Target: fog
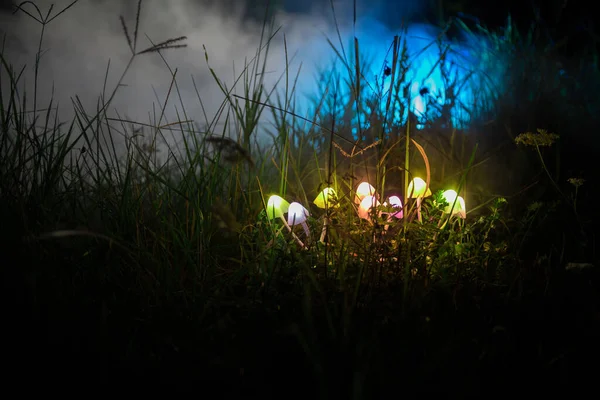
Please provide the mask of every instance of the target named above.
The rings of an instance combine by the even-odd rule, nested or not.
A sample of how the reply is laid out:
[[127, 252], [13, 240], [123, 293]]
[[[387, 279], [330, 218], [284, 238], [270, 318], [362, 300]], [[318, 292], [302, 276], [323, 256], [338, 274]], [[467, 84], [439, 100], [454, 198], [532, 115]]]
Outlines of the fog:
[[[260, 44], [264, 26], [262, 18], [265, 2], [258, 0], [251, 1], [145, 0], [142, 5], [137, 47], [138, 51], [167, 39], [185, 36], [187, 47], [140, 55], [136, 57], [108, 111], [110, 116], [151, 124], [190, 119], [203, 126], [212, 121], [225, 99], [208, 67], [230, 88], [246, 63], [255, 56]], [[51, 96], [58, 107], [60, 119], [68, 121], [73, 117], [73, 99], [77, 94], [89, 114], [93, 115], [107, 75], [107, 95], [113, 90], [131, 57], [131, 53], [119, 17], [122, 14], [131, 37], [134, 31], [137, 1], [81, 0], [46, 26], [44, 32], [38, 86], [38, 108], [46, 108]], [[340, 46], [329, 0], [303, 2], [279, 1], [274, 17], [274, 27], [280, 29], [271, 42], [264, 85], [269, 89], [286, 73], [286, 54], [284, 39], [287, 45], [288, 69], [290, 82], [299, 73], [298, 98], [305, 99], [316, 91], [315, 72], [335, 57], [327, 39]], [[345, 46], [354, 35], [358, 38], [362, 46], [380, 54], [379, 61], [383, 61], [395, 34], [424, 10], [418, 1], [396, 2], [392, 8], [383, 1], [359, 1], [357, 11], [360, 20], [353, 24], [353, 0], [334, 1], [335, 16]], [[26, 67], [20, 86], [32, 102], [34, 65], [42, 26], [20, 10], [16, 13], [0, 13], [0, 25], [6, 35], [4, 56], [15, 68]], [[69, 5], [72, 0], [39, 0], [35, 2], [44, 15], [54, 3], [52, 15]], [[429, 36], [428, 42], [437, 35], [437, 28], [421, 25], [413, 25], [419, 34]], [[172, 74], [176, 70], [179, 93], [172, 91], [167, 102]], [[29, 3], [22, 8], [33, 15], [38, 13]], [[166, 102], [165, 115], [160, 119], [160, 110]], [[239, 94], [244, 94], [241, 82], [236, 88]], [[300, 109], [309, 109], [304, 102]], [[185, 106], [185, 117], [181, 104]]]

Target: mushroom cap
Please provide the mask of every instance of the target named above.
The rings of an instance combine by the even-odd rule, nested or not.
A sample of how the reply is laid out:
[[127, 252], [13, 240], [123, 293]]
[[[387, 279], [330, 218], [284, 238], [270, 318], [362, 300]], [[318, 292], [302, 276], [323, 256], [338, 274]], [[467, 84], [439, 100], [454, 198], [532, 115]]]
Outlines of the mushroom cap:
[[393, 195], [388, 198], [388, 201], [392, 207], [396, 208], [400, 208], [400, 210], [396, 212], [390, 214], [395, 217], [399, 219], [403, 218], [403, 206], [401, 200], [398, 196]]
[[358, 186], [356, 190], [355, 202], [356, 204], [360, 204], [363, 199], [367, 196], [375, 196], [375, 189], [372, 185], [365, 181], [362, 181]]
[[286, 200], [277, 195], [271, 195], [267, 203], [267, 215], [269, 219], [279, 218], [283, 216], [283, 214], [287, 212], [290, 205]]
[[409, 198], [419, 198], [431, 196], [432, 194], [431, 190], [430, 190], [426, 183], [422, 178], [416, 177], [408, 184], [408, 192], [407, 194]]
[[[442, 193], [442, 195], [448, 204], [443, 211], [449, 215], [452, 211], [452, 216], [457, 215], [465, 220], [466, 216], [466, 207], [464, 199], [460, 196], [458, 196], [457, 192], [453, 190], [447, 190]], [[451, 207], [454, 205], [454, 208]]]
[[292, 226], [300, 224], [305, 223], [309, 215], [309, 211], [303, 206], [297, 202], [292, 202], [289, 206], [287, 213], [288, 215], [287, 220], [289, 225]]
[[326, 187], [318, 194], [313, 203], [318, 207], [323, 209], [327, 208], [331, 206], [338, 206], [337, 199], [337, 195], [334, 189], [330, 187]]
[[380, 205], [379, 201], [373, 196], [365, 196], [361, 201], [359, 206], [358, 209], [358, 215], [360, 218], [370, 220], [370, 218], [369, 214], [372, 207], [375, 207]]

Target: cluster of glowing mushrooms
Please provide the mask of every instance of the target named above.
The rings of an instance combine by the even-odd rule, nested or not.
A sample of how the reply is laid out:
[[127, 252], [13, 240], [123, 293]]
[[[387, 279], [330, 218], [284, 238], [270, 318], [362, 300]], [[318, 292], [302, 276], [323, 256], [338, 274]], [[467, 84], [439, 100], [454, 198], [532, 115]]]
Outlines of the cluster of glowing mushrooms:
[[[310, 215], [308, 209], [298, 202], [290, 203], [278, 195], [271, 195], [266, 206], [268, 219], [280, 218], [302, 248], [307, 246], [293, 233], [292, 227], [298, 225], [302, 227], [306, 236], [310, 241], [310, 231], [307, 224], [307, 219]], [[355, 190], [354, 204], [356, 205], [356, 211], [359, 218], [371, 221], [372, 211], [382, 205], [379, 200], [379, 196], [373, 186], [367, 182], [361, 182]], [[416, 177], [408, 185], [408, 198], [416, 200], [417, 219], [422, 222], [421, 205], [424, 198], [433, 195], [423, 179]], [[444, 213], [464, 219], [466, 218], [465, 200], [453, 190], [445, 190], [442, 195], [448, 205], [444, 208]], [[330, 187], [325, 187], [312, 202], [318, 207], [324, 209], [339, 207], [336, 191]], [[399, 196], [391, 194], [383, 203], [384, 208], [391, 206], [393, 211], [389, 212], [381, 211], [377, 213], [380, 218], [386, 215], [391, 218], [402, 219], [404, 215], [403, 204]], [[326, 215], [321, 240], [323, 242], [328, 222]]]

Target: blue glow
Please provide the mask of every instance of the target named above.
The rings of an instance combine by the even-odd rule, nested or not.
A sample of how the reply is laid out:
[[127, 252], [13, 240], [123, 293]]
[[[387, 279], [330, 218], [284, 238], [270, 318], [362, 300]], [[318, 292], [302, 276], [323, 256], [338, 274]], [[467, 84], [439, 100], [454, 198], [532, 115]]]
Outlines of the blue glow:
[[[484, 38], [473, 35], [452, 42], [443, 37], [439, 30], [431, 26], [414, 24], [403, 30], [391, 31], [372, 18], [364, 18], [357, 23], [355, 33], [359, 43], [362, 78], [360, 84], [361, 107], [358, 114], [350, 84], [356, 82], [354, 65], [355, 53], [352, 34], [343, 47], [349, 64], [347, 68], [331, 49], [332, 61], [328, 64], [320, 65], [320, 70], [325, 72], [311, 85], [304, 85], [308, 100], [300, 110], [303, 115], [313, 118], [319, 100], [327, 93], [326, 100], [321, 106], [319, 116], [335, 114], [338, 124], [349, 124], [356, 139], [359, 127], [363, 131], [369, 128], [369, 121], [374, 111], [384, 112], [390, 95], [392, 117], [388, 114], [388, 120], [397, 126], [405, 125], [409, 116], [409, 109], [414, 114], [417, 128], [421, 129], [429, 123], [435, 123], [443, 127], [467, 128], [471, 121], [494, 106], [494, 100], [501, 89], [504, 66], [502, 60], [494, 51], [493, 45]], [[400, 53], [405, 49], [408, 57], [398, 62], [395, 83], [400, 87], [390, 88], [391, 76], [385, 73], [386, 67], [392, 68], [393, 54], [392, 46], [394, 34], [400, 37]], [[346, 112], [350, 107], [354, 112]]]

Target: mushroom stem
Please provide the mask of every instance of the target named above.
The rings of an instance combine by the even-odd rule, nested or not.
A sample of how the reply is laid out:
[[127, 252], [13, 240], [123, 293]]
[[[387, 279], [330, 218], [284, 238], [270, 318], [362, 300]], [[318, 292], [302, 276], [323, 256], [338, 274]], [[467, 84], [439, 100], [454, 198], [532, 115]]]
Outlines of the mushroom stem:
[[305, 249], [309, 249], [308, 248], [293, 231], [283, 216], [280, 216], [280, 218], [291, 234], [294, 239], [298, 244], [301, 248]]
[[418, 221], [421, 222], [422, 222], [421, 209], [421, 203], [422, 199], [421, 197], [417, 197], [416, 201], [417, 205], [417, 211]]
[[301, 224], [303, 228], [306, 235], [306, 237], [310, 239], [310, 232], [308, 226], [306, 222], [302, 222]]
[[324, 221], [322, 230], [320, 238], [320, 241], [321, 243], [325, 243], [325, 239], [326, 237], [329, 224], [329, 219], [327, 215], [324, 216]]

